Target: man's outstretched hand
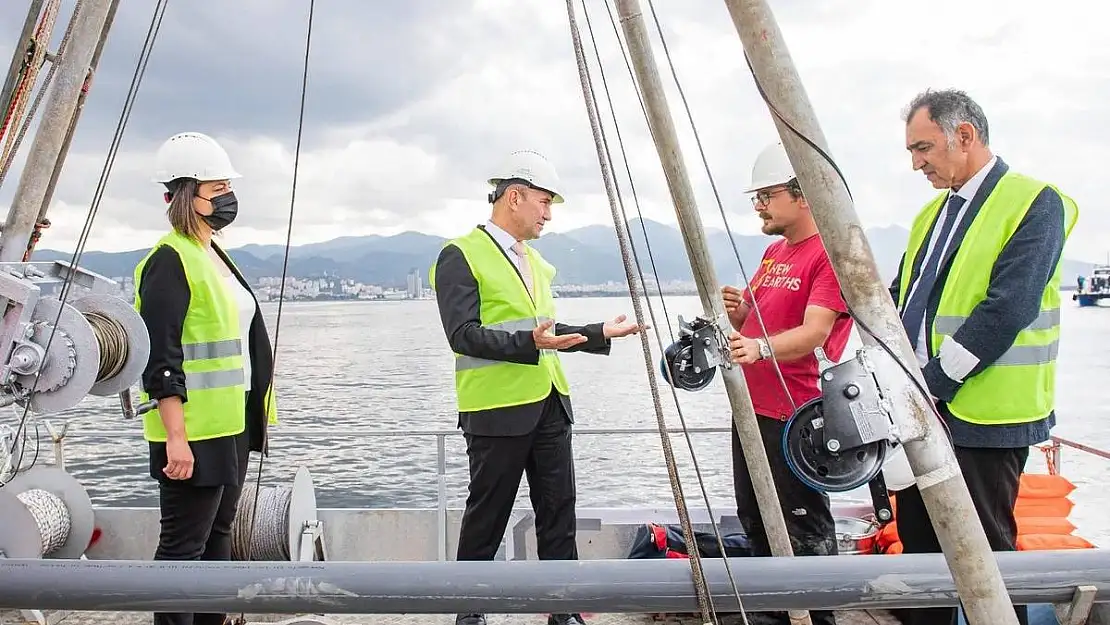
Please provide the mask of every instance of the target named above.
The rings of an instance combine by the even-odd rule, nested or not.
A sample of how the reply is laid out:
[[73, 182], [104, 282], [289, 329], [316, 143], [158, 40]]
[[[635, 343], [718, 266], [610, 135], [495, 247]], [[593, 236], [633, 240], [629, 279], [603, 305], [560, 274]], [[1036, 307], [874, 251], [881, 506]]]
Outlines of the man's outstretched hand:
[[622, 314], [603, 324], [603, 334], [605, 338], [618, 338], [638, 333], [643, 330], [649, 329], [651, 325], [645, 324], [642, 326], [633, 321], [627, 321], [627, 316]]
[[548, 332], [555, 322], [549, 319], [537, 326], [532, 332], [537, 349], [544, 350], [560, 350], [568, 348], [586, 341], [587, 337], [578, 333], [562, 335], [555, 335]]

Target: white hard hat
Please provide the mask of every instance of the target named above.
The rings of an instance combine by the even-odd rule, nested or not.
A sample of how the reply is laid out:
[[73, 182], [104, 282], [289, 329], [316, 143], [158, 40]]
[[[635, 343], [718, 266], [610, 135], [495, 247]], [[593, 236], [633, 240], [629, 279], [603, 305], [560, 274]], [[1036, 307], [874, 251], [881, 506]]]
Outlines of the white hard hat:
[[547, 158], [537, 152], [529, 150], [520, 150], [510, 153], [499, 170], [499, 174], [488, 179], [489, 184], [495, 187], [504, 180], [519, 179], [526, 181], [530, 185], [553, 194], [552, 203], [560, 203], [564, 201], [559, 191], [561, 184], [554, 166], [549, 162]]
[[202, 182], [206, 181], [227, 180], [242, 177], [233, 167], [226, 151], [210, 136], [197, 132], [183, 132], [166, 139], [155, 155], [155, 182], [166, 183], [179, 178], [192, 178]]
[[758, 155], [753, 166], [750, 187], [744, 191], [750, 193], [767, 188], [785, 184], [796, 177], [786, 151], [780, 141], [766, 147]]

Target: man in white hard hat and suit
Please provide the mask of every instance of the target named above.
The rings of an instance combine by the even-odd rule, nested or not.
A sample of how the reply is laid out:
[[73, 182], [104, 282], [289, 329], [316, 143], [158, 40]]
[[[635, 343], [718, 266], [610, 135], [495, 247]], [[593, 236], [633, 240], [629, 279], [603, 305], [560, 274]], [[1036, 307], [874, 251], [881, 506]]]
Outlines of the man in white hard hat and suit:
[[[733, 361], [742, 365], [795, 555], [837, 555], [835, 527], [828, 496], [804, 484], [789, 469], [782, 450], [783, 428], [797, 406], [820, 396], [818, 362], [813, 350], [821, 346], [832, 361], [840, 359], [853, 325], [816, 225], [791, 164], [781, 142], [766, 147], [755, 159], [749, 189], [755, 210], [763, 222], [762, 233], [783, 237], [769, 245], [749, 285], [766, 327], [766, 337], [752, 308], [750, 292], [729, 285], [722, 288], [723, 301], [734, 331], [729, 337]], [[734, 426], [732, 436], [734, 487], [739, 519], [757, 556], [771, 555], [743, 450]], [[836, 619], [831, 611], [811, 611], [813, 625], [833, 625]], [[765, 615], [774, 623], [789, 624], [786, 612]]]
[[[460, 428], [464, 431], [470, 470], [469, 492], [460, 531], [456, 560], [493, 560], [503, 538], [523, 474], [527, 475], [535, 518], [538, 558], [549, 560], [577, 560], [575, 503], [576, 494], [571, 437], [573, 418], [569, 387], [557, 352], [609, 353], [611, 339], [638, 333], [641, 328], [621, 315], [608, 322], [574, 327], [557, 322], [551, 286], [556, 270], [525, 242], [538, 238], [551, 216], [551, 204], [563, 203], [557, 171], [543, 155], [525, 150], [511, 153], [500, 171], [488, 181], [493, 188], [488, 197], [493, 207], [490, 220], [467, 234], [447, 242], [430, 273], [446, 338], [455, 356], [455, 379]], [[548, 625], [583, 625], [580, 614], [551, 614]], [[455, 623], [462, 625], [485, 625], [484, 614], [459, 614]]]

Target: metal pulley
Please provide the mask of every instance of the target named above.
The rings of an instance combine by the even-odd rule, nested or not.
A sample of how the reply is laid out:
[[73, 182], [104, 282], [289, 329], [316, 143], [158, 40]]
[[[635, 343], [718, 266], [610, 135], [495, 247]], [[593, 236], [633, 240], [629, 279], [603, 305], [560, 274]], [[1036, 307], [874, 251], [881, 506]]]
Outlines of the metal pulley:
[[[98, 275], [56, 260], [52, 263], [0, 263], [0, 300], [7, 304], [0, 336], [0, 392], [0, 405], [15, 403], [37, 413], [60, 412], [76, 406], [88, 395], [107, 396], [126, 392], [140, 377], [149, 355], [149, 337], [144, 323], [134, 307], [119, 297], [96, 292], [116, 283]], [[71, 281], [73, 290], [65, 303], [53, 296], [43, 296], [43, 288], [60, 287], [67, 279]]]
[[679, 339], [666, 348], [660, 362], [660, 368], [663, 378], [675, 388], [692, 392], [701, 390], [708, 386], [714, 378], [718, 366], [731, 367], [731, 362], [727, 356], [727, 344], [724, 333], [718, 325], [700, 316], [688, 323], [679, 315]]
[[892, 405], [883, 395], [875, 375], [869, 347], [858, 351], [854, 358], [827, 368], [821, 374], [822, 395], [798, 407], [785, 426], [782, 442], [784, 455], [791, 471], [804, 483], [816, 490], [826, 492], [842, 492], [852, 490], [870, 482], [880, 473], [888, 453], [898, 444], [897, 433], [891, 417]]

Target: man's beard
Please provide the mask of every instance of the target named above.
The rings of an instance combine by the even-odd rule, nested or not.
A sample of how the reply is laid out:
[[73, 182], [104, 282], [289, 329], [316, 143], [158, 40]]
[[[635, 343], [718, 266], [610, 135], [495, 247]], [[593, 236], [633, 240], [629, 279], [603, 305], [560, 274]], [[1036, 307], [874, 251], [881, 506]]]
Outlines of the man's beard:
[[761, 225], [761, 230], [765, 235], [769, 235], [773, 236], [778, 235], [782, 235], [785, 231], [782, 226], [772, 224], [772, 223], [768, 221]]

